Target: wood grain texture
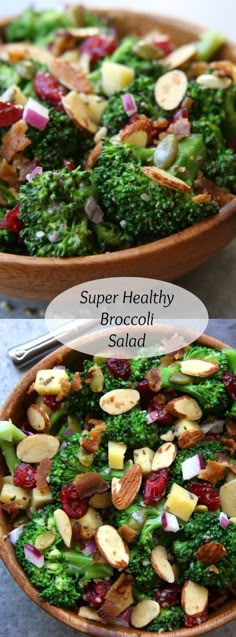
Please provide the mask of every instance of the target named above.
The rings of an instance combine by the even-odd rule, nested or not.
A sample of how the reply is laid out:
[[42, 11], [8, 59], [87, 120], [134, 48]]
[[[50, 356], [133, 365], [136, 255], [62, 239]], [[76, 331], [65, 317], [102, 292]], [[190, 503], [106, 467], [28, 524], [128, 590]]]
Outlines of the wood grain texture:
[[[68, 611], [52, 606], [38, 597], [37, 590], [31, 585], [17, 562], [13, 548], [6, 536], [9, 529], [9, 525], [6, 514], [1, 510], [0, 515], [0, 556], [8, 570], [25, 593], [39, 606], [48, 613], [63, 623], [74, 629], [96, 637], [158, 637], [157, 633], [128, 629], [122, 627], [101, 625], [79, 618], [75, 612]], [[81, 368], [85, 356], [66, 347], [62, 347], [45, 358], [28, 372], [23, 377], [6, 400], [0, 414], [0, 419], [5, 420], [11, 418], [16, 425], [20, 426], [23, 415], [33, 397], [27, 395], [27, 390], [34, 380], [38, 370], [52, 367], [62, 362], [71, 369], [77, 370]], [[210, 619], [204, 624], [191, 628], [185, 628], [166, 634], [173, 637], [194, 637], [215, 629], [236, 618], [236, 601], [230, 601], [215, 613], [211, 614]], [[198, 342], [211, 347], [228, 347], [225, 343], [204, 334]], [[3, 461], [0, 465], [0, 487], [3, 474]]]
[[[219, 214], [171, 236], [139, 247], [101, 255], [63, 259], [55, 258], [38, 258], [0, 253], [0, 292], [17, 297], [38, 300], [50, 300], [65, 289], [84, 282], [100, 278], [120, 276], [137, 276], [150, 277], [170, 281], [189, 272], [206, 261], [231, 241], [236, 235], [236, 201], [233, 201], [222, 209]], [[132, 31], [142, 35], [154, 28], [159, 28], [164, 32], [168, 32], [177, 45], [184, 44], [198, 37], [205, 30], [200, 27], [178, 20], [118, 10], [97, 12], [108, 17], [110, 23], [116, 27], [120, 36], [124, 36]], [[236, 46], [228, 42], [221, 52], [221, 57], [230, 59], [236, 63]]]

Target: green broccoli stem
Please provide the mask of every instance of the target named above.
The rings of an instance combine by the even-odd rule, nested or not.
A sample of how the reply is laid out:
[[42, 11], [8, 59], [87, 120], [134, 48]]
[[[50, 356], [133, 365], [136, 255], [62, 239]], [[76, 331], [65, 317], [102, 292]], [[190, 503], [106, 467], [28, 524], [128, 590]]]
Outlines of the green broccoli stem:
[[0, 443], [1, 445], [1, 441], [5, 441], [10, 442], [16, 444], [26, 437], [24, 433], [9, 420], [10, 421], [0, 421]]
[[15, 451], [15, 449], [12, 443], [2, 440], [0, 440], [0, 449], [1, 449], [7, 466], [11, 474], [13, 474], [16, 468], [20, 463], [20, 461], [17, 457]]
[[68, 411], [67, 409], [63, 407], [54, 412], [50, 417], [50, 428], [48, 429], [48, 433], [52, 435], [56, 435], [58, 431], [57, 429], [57, 425], [59, 425], [59, 421], [65, 416], [68, 416]]
[[225, 39], [223, 35], [216, 32], [210, 31], [202, 34], [200, 38], [196, 43], [197, 49], [196, 59], [200, 61], [206, 61], [206, 62], [210, 61], [221, 46], [225, 43]]
[[139, 160], [143, 163], [145, 162], [149, 162], [153, 161], [156, 148], [155, 147], [147, 148], [143, 148], [133, 145], [126, 145], [132, 152], [133, 155], [135, 159]]
[[91, 561], [91, 556], [85, 555], [81, 552], [75, 550], [71, 550], [67, 552], [63, 552], [56, 548], [54, 548], [48, 552], [47, 556], [47, 560], [54, 562], [57, 561], [62, 561], [68, 564], [75, 565], [80, 571], [84, 571], [85, 568], [90, 565]]
[[[176, 159], [174, 163], [169, 170], [170, 173], [174, 175], [179, 177], [192, 186], [197, 176], [198, 172], [200, 168], [203, 164], [206, 156], [206, 149], [203, 138], [202, 134], [191, 134], [188, 138], [181, 140], [178, 145], [178, 154]], [[185, 168], [185, 172], [180, 172], [179, 169]]]
[[96, 563], [88, 566], [85, 571], [83, 579], [86, 580], [101, 579], [112, 576], [113, 572], [113, 571], [112, 567], [108, 564], [102, 564]]
[[83, 574], [83, 580], [104, 578], [112, 575], [113, 571], [112, 567], [108, 564], [97, 563], [93, 564], [93, 555], [85, 555], [81, 552], [75, 550], [71, 550], [67, 552], [64, 552], [54, 547], [47, 555], [47, 566], [48, 570], [55, 570], [58, 565], [58, 561], [63, 561], [66, 565], [65, 569], [67, 573]]
[[230, 411], [229, 414], [230, 417], [236, 419], [236, 401], [235, 401], [232, 406]]
[[226, 356], [227, 357], [231, 372], [232, 371], [235, 375], [236, 373], [236, 349], [230, 349], [224, 348], [222, 351]]
[[127, 53], [128, 55], [138, 41], [137, 37], [132, 36], [128, 36], [122, 40], [119, 46], [112, 55], [111, 58], [112, 62], [114, 62], [119, 63]]
[[225, 121], [223, 126], [225, 135], [226, 135], [227, 139], [234, 138], [235, 135], [236, 137], [236, 106], [235, 99], [231, 92], [230, 91], [226, 91], [225, 100]]

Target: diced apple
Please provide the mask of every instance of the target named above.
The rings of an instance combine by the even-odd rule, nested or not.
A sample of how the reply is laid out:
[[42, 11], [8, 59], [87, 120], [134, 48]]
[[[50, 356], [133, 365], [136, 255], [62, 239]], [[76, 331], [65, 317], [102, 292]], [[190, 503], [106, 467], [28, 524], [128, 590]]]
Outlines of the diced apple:
[[124, 458], [127, 447], [125, 444], [126, 443], [110, 441], [108, 443], [108, 462], [109, 466], [111, 469], [122, 470], [124, 467]]
[[196, 506], [199, 498], [174, 482], [171, 488], [170, 492], [167, 498], [165, 507], [166, 511], [170, 512], [178, 517], [182, 520], [187, 522], [191, 516]]
[[6, 475], [8, 476], [4, 476], [3, 479], [3, 484], [9, 484], [13, 485], [14, 484], [13, 481], [13, 476], [11, 475]]
[[102, 75], [102, 88], [105, 95], [109, 96], [116, 92], [120, 91], [130, 85], [134, 79], [135, 75], [134, 69], [127, 66], [112, 62], [105, 61], [102, 65], [101, 71]]
[[0, 502], [7, 505], [14, 505], [18, 508], [22, 509], [26, 509], [29, 505], [30, 499], [29, 491], [16, 486], [13, 484], [5, 483], [2, 488], [0, 496]]
[[152, 470], [152, 463], [154, 455], [154, 451], [147, 447], [143, 447], [145, 448], [135, 449], [134, 452], [134, 463], [140, 465], [142, 472], [143, 475], [148, 475]]
[[34, 384], [34, 388], [37, 393], [41, 395], [46, 395], [48, 394], [53, 395], [58, 395], [61, 391], [61, 381], [64, 380], [68, 381], [68, 375], [64, 369], [57, 368], [55, 369], [51, 369], [41, 370], [37, 372], [36, 378]]
[[106, 107], [108, 102], [103, 98], [99, 96], [94, 94], [88, 95], [83, 94], [83, 98], [85, 102], [87, 105], [88, 111], [91, 118], [97, 125], [100, 121], [103, 113]]
[[35, 509], [42, 507], [53, 502], [53, 496], [51, 491], [49, 487], [45, 489], [42, 491], [39, 489], [35, 487], [32, 491], [32, 508]]
[[102, 519], [100, 515], [97, 510], [96, 510], [92, 507], [90, 505], [87, 511], [84, 516], [80, 517], [78, 521], [80, 525], [80, 534], [81, 538], [87, 540], [93, 537], [94, 535], [95, 530], [97, 529], [103, 524]]
[[180, 418], [175, 421], [174, 432], [175, 436], [178, 437], [183, 433], [187, 431], [190, 431], [199, 430], [200, 428], [199, 424], [195, 421], [192, 421], [187, 418]]

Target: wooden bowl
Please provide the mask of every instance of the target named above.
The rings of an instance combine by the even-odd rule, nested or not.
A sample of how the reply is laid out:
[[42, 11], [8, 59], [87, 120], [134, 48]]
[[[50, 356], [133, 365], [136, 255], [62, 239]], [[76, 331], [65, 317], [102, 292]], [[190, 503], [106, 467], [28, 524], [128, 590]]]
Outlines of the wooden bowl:
[[[141, 276], [170, 281], [192, 270], [207, 260], [230, 242], [236, 235], [236, 200], [223, 207], [217, 215], [166, 238], [142, 246], [100, 255], [64, 259], [56, 258], [42, 258], [0, 253], [0, 293], [37, 300], [51, 299], [64, 290], [77, 284], [100, 278], [120, 276]], [[204, 29], [197, 26], [173, 19], [118, 10], [98, 12], [109, 18], [109, 23], [115, 26], [121, 37], [132, 31], [141, 35], [155, 28], [159, 28], [164, 32], [169, 33], [174, 42], [178, 45], [197, 39]], [[222, 51], [222, 57], [230, 59], [236, 63], [236, 46], [228, 42]], [[1, 22], [2, 26], [6, 24], [6, 20]]]
[[[63, 623], [83, 633], [99, 637], [158, 637], [157, 633], [108, 625], [99, 625], [81, 618], [74, 612], [55, 607], [39, 598], [37, 590], [31, 585], [18, 563], [16, 559], [14, 550], [9, 540], [5, 539], [9, 529], [9, 523], [7, 519], [7, 515], [0, 511], [0, 556], [9, 571], [23, 591], [39, 606], [48, 613]], [[27, 390], [34, 380], [38, 370], [52, 367], [62, 362], [72, 369], [76, 370], [80, 369], [85, 356], [66, 347], [62, 347], [49, 355], [27, 372], [10, 394], [2, 408], [0, 415], [0, 420], [7, 420], [11, 418], [15, 425], [20, 426], [28, 405], [32, 400], [32, 396], [27, 395]], [[204, 634], [211, 630], [214, 630], [236, 618], [236, 599], [227, 603], [220, 609], [212, 613], [208, 621], [198, 626], [191, 628], [185, 628], [172, 632], [164, 633], [170, 637], [193, 637]], [[223, 348], [227, 345], [209, 336], [203, 335], [197, 342], [210, 347]], [[0, 456], [0, 488], [3, 475], [3, 463]]]

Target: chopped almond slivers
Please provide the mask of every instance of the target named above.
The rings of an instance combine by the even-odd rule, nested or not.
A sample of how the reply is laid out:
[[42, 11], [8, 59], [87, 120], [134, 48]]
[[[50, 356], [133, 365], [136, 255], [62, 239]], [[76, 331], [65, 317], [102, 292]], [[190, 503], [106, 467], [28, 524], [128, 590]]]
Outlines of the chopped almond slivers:
[[168, 559], [167, 554], [166, 548], [160, 545], [158, 545], [152, 550], [150, 560], [151, 558], [151, 563], [153, 568], [160, 578], [165, 581], [169, 583], [173, 583], [175, 579], [174, 573], [171, 565]]
[[68, 116], [78, 128], [82, 128], [92, 134], [95, 134], [97, 130], [97, 125], [92, 119], [89, 113], [88, 109], [86, 105], [82, 99], [76, 91], [72, 90], [72, 91], [62, 98], [62, 103], [65, 110]]
[[181, 604], [186, 614], [194, 617], [203, 612], [206, 608], [208, 604], [208, 592], [207, 588], [199, 585], [195, 583], [190, 580], [186, 581], [182, 590]]
[[152, 471], [157, 471], [164, 468], [168, 468], [172, 464], [175, 459], [177, 452], [176, 446], [171, 442], [167, 442], [162, 445], [159, 448], [156, 452], [153, 458], [152, 463]]
[[62, 84], [68, 88], [75, 91], [79, 93], [84, 93], [88, 94], [93, 93], [93, 87], [88, 79], [77, 65], [72, 64], [66, 60], [55, 58], [51, 58], [49, 65], [49, 70], [54, 77]]
[[132, 587], [133, 589], [133, 581], [131, 576], [125, 573], [120, 575], [120, 577], [116, 581], [111, 587], [107, 593], [105, 601], [101, 607], [98, 611], [98, 615], [103, 621], [107, 623], [111, 622], [118, 616], [133, 604]]
[[115, 478], [112, 479], [111, 491], [112, 493], [112, 500], [113, 506], [120, 510], [123, 510], [130, 506], [135, 499], [139, 491], [141, 485], [142, 477], [142, 472], [141, 468], [139, 464], [135, 464], [125, 472], [121, 479]]
[[217, 542], [209, 542], [199, 547], [196, 553], [196, 557], [201, 563], [205, 565], [209, 565], [214, 564], [220, 561], [226, 554], [226, 550], [222, 544]]
[[219, 364], [214, 361], [197, 359], [193, 359], [183, 360], [180, 364], [181, 372], [184, 374], [196, 377], [207, 377], [213, 375], [219, 371]]
[[186, 75], [183, 71], [179, 70], [171, 70], [160, 77], [157, 81], [155, 85], [155, 98], [158, 105], [165, 110], [171, 111], [179, 106], [183, 99], [187, 91], [188, 85], [188, 80]]
[[51, 53], [46, 49], [39, 47], [33, 45], [25, 42], [16, 42], [14, 43], [0, 44], [0, 59], [6, 59], [10, 62], [14, 63], [26, 59], [32, 59], [39, 62], [43, 64], [47, 64], [51, 61], [53, 57]]
[[207, 203], [211, 201], [212, 201], [212, 195], [209, 193], [205, 192], [205, 193], [200, 194], [193, 197], [192, 200], [194, 203], [199, 204], [203, 203]]
[[196, 55], [197, 49], [196, 45], [193, 43], [189, 43], [191, 44], [184, 45], [176, 49], [165, 58], [165, 63], [168, 64], [168, 65], [170, 69], [174, 69], [178, 68], [182, 66], [188, 62]]
[[22, 151], [29, 146], [31, 142], [25, 134], [28, 128], [27, 123], [21, 120], [13, 124], [9, 130], [5, 134], [2, 139], [2, 144], [0, 148], [0, 153], [8, 162], [12, 160], [19, 151]]
[[209, 482], [214, 485], [215, 483], [224, 479], [226, 470], [226, 465], [216, 461], [212, 460], [208, 460], [207, 463], [207, 467], [199, 473], [198, 478]]
[[102, 141], [99, 141], [90, 152], [86, 162], [85, 169], [88, 170], [92, 169], [96, 163], [97, 160], [100, 156], [102, 152]]
[[[13, 187], [17, 187], [18, 183], [18, 176], [17, 172], [16, 167], [9, 164], [6, 160], [7, 159], [2, 159], [1, 163], [0, 164], [0, 180], [1, 180], [5, 181], [8, 185]], [[4, 202], [3, 200], [2, 205], [6, 204], [5, 200]]]
[[162, 186], [168, 188], [179, 191], [180, 192], [191, 193], [192, 191], [191, 187], [186, 183], [178, 178], [163, 170], [159, 168], [152, 166], [144, 166], [140, 168], [144, 174], [153, 181], [158, 183]]
[[167, 407], [168, 412], [175, 416], [180, 417], [184, 417], [191, 421], [201, 420], [202, 415], [202, 411], [199, 405], [195, 399], [187, 395], [185, 395], [175, 398], [168, 402], [166, 407]]
[[127, 125], [120, 133], [120, 138], [121, 142], [132, 144], [143, 148], [147, 147], [151, 142], [153, 126], [151, 121], [146, 118], [139, 118], [138, 120], [132, 123]]
[[102, 420], [101, 423], [97, 425], [94, 426], [88, 433], [88, 437], [85, 438], [85, 437], [81, 439], [80, 443], [83, 448], [90, 453], [94, 453], [98, 451], [99, 447], [102, 437], [103, 432], [105, 431], [106, 427], [105, 423]]
[[198, 444], [204, 440], [205, 436], [204, 432], [203, 431], [199, 429], [199, 430], [186, 431], [182, 433], [181, 434], [178, 439], [178, 444], [181, 449], [189, 449], [196, 446]]
[[128, 547], [120, 536], [117, 530], [112, 526], [106, 524], [99, 527], [95, 533], [95, 539], [97, 547], [101, 554], [109, 564], [118, 570], [122, 570], [128, 566], [129, 562], [129, 551]]
[[78, 495], [81, 499], [90, 497], [96, 493], [103, 493], [109, 489], [108, 483], [95, 471], [85, 472], [87, 473], [77, 475], [73, 482]]

